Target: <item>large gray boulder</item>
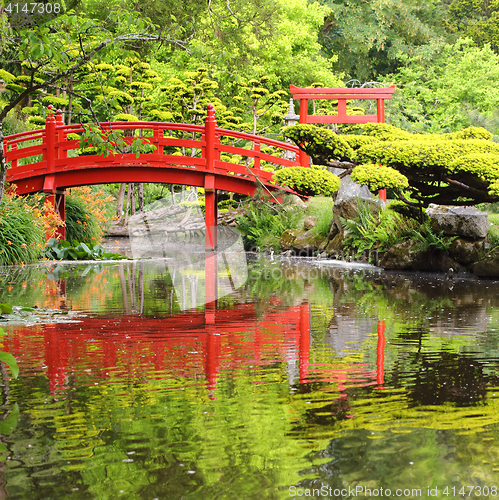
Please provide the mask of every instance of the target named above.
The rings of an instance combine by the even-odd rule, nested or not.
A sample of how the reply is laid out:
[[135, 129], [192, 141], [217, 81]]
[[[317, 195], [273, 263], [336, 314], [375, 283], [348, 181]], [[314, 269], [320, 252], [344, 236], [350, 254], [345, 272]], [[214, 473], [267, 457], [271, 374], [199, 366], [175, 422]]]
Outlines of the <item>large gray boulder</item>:
[[366, 186], [362, 186], [351, 180], [350, 176], [346, 176], [341, 181], [341, 185], [336, 197], [333, 209], [333, 216], [334, 224], [342, 234], [343, 230], [341, 223], [340, 218], [350, 220], [358, 217], [358, 204], [359, 200], [369, 203], [371, 210], [377, 213], [385, 208], [385, 203], [381, 200], [373, 196]]
[[442, 232], [446, 235], [455, 235], [465, 237], [463, 238], [478, 239], [485, 238], [489, 230], [488, 214], [474, 207], [447, 206], [431, 204], [426, 211], [427, 214], [430, 218], [430, 223], [433, 230], [437, 232]]

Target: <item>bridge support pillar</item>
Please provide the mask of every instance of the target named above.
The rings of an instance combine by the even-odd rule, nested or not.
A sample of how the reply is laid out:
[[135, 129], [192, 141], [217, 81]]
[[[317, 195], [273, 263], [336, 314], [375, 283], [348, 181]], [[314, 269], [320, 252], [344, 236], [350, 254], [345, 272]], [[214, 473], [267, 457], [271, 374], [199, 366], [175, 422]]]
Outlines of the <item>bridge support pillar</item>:
[[208, 251], [214, 251], [217, 247], [217, 226], [218, 224], [217, 191], [214, 187], [214, 175], [206, 175], [205, 180], [205, 249]]

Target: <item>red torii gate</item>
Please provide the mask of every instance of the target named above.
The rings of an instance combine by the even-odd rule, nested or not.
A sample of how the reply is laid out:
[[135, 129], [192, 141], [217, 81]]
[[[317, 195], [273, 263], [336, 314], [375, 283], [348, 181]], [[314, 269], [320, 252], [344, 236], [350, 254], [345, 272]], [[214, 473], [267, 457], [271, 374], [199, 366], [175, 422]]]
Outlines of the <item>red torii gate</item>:
[[[345, 124], [356, 123], [385, 123], [384, 100], [391, 99], [395, 90], [395, 85], [385, 88], [300, 88], [290, 84], [290, 89], [293, 99], [300, 99], [300, 124], [327, 123]], [[372, 99], [377, 101], [377, 113], [373, 115], [348, 115], [346, 110], [347, 100], [358, 100], [361, 99]], [[337, 115], [308, 115], [308, 100], [325, 99], [338, 100], [338, 111]], [[304, 165], [308, 164], [308, 158], [304, 151], [300, 150], [300, 164]], [[386, 188], [380, 191], [380, 197], [386, 202]]]

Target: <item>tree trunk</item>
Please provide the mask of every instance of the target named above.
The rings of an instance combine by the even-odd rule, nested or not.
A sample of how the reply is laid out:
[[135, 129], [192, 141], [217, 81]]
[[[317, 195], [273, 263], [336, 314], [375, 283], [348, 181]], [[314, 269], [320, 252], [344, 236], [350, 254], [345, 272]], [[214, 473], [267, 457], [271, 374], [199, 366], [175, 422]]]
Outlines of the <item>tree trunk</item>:
[[72, 116], [72, 112], [73, 92], [72, 94], [73, 86], [73, 74], [70, 75], [69, 84], [69, 99], [68, 108], [67, 124], [70, 125], [71, 123]]
[[130, 210], [130, 215], [134, 215], [135, 213], [135, 185], [136, 184], [132, 183], [130, 184], [129, 185], [129, 190]]
[[123, 218], [123, 214], [124, 198], [126, 189], [126, 185], [125, 183], [121, 183], [117, 203], [117, 218], [118, 216], [117, 222], [119, 223], [121, 222]]
[[131, 185], [129, 183], [128, 188], [128, 190], [126, 198], [126, 205], [124, 217], [124, 224], [126, 227], [128, 220], [129, 211], [130, 201], [130, 194], [131, 188], [130, 190]]
[[143, 213], [144, 211], [144, 194], [143, 183], [138, 183], [137, 186], [138, 200], [139, 212]]

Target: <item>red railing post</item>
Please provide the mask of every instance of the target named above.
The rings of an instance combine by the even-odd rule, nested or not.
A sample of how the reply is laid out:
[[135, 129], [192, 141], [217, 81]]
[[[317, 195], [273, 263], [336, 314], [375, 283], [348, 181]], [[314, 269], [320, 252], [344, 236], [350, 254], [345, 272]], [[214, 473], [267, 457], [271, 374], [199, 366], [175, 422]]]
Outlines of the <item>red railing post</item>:
[[51, 105], [47, 108], [50, 110], [50, 114], [47, 116], [45, 130], [45, 155], [44, 153], [48, 173], [52, 173], [55, 172], [55, 165], [56, 151], [55, 147], [56, 143], [56, 121], [52, 112], [53, 106]]
[[214, 107], [211, 103], [207, 105], [207, 116], [205, 122], [205, 138], [206, 146], [205, 150], [206, 172], [204, 181], [205, 197], [205, 247], [207, 251], [215, 250], [217, 246], [217, 193], [215, 187], [215, 178], [214, 174], [215, 170], [216, 148], [215, 149], [216, 139], [216, 131], [217, 125]]
[[57, 133], [56, 158], [60, 159], [67, 158], [67, 150], [60, 147], [60, 143], [64, 140], [64, 120], [62, 110], [58, 109], [56, 113], [56, 127]]
[[[378, 123], [384, 123], [385, 121], [384, 100], [385, 99], [377, 99], [377, 119]], [[387, 188], [383, 187], [378, 190], [378, 194], [379, 198], [380, 199], [384, 202], [386, 202], [386, 189]]]
[[261, 168], [261, 160], [259, 154], [261, 151], [261, 144], [256, 142], [254, 142], [254, 150], [255, 154], [254, 161], [254, 168], [260, 170]]

